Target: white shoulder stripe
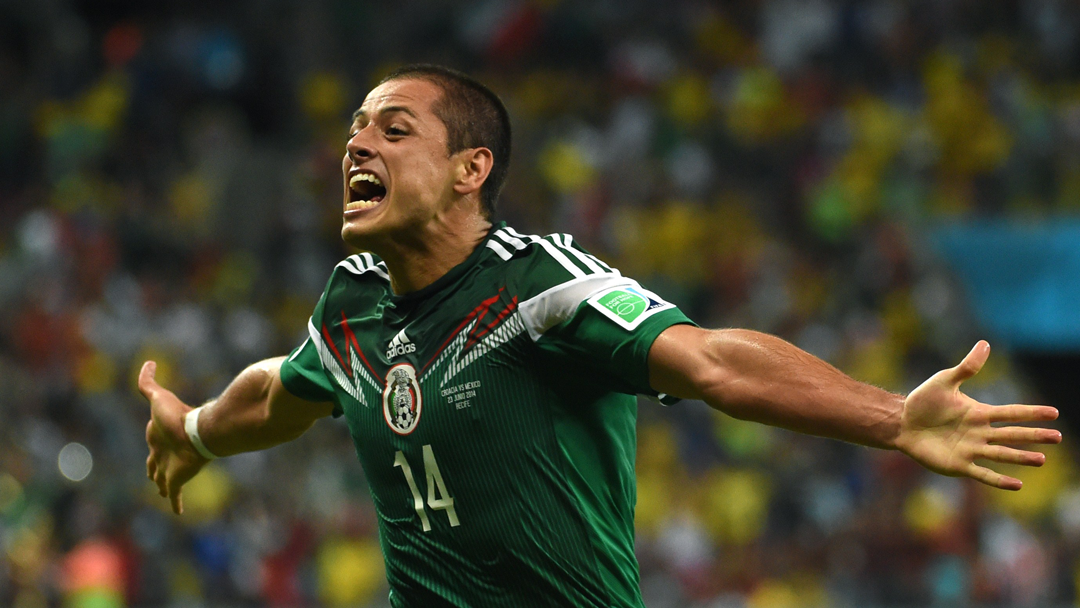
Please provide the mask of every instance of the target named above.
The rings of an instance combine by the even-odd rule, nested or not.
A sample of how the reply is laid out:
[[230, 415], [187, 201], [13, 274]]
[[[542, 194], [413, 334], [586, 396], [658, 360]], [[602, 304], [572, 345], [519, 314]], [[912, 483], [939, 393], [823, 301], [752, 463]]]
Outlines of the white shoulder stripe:
[[527, 244], [519, 238], [515, 237], [508, 233], [512, 229], [508, 228], [505, 231], [501, 229], [496, 231], [495, 234], [497, 236], [507, 244], [512, 246], [517, 250], [521, 250], [527, 247]]
[[514, 256], [496, 241], [490, 238], [486, 243], [486, 247], [494, 251], [501, 259], [505, 261], [509, 260]]
[[616, 274], [620, 274], [618, 270], [613, 268], [609, 265], [594, 255], [586, 252], [575, 249], [572, 246], [572, 235], [566, 234], [562, 234], [565, 238], [565, 245], [569, 248], [573, 249], [576, 253], [591, 260], [607, 271], [613, 272]]
[[530, 240], [537, 237], [534, 235], [525, 235], [518, 232], [510, 226], [506, 226], [503, 230], [507, 235], [521, 239]]
[[[542, 241], [549, 241], [569, 253], [572, 258], [577, 260], [590, 273], [612, 273], [617, 275], [621, 274], [618, 270], [613, 268], [595, 256], [572, 246], [573, 236], [564, 233], [558, 234], [552, 234], [542, 238], [535, 235], [524, 235], [509, 227], [505, 228], [494, 233], [508, 244], [512, 245], [519, 250], [527, 246], [525, 241], [542, 244]], [[557, 256], [552, 256], [561, 262]]]
[[374, 256], [370, 253], [364, 253], [359, 255], [367, 262], [369, 269], [389, 281], [389, 276], [385, 266], [385, 263], [381, 261], [377, 263], [374, 260]]
[[571, 274], [575, 277], [582, 277], [586, 276], [585, 272], [573, 263], [558, 249], [550, 242], [544, 239], [535, 236], [535, 243], [539, 243], [548, 253], [553, 258], [557, 261]]
[[572, 317], [581, 303], [601, 291], [622, 286], [639, 288], [637, 281], [615, 274], [606, 274], [580, 275], [576, 278], [550, 288], [539, 294], [519, 304], [519, 310], [526, 328], [533, 341], [538, 340], [547, 330]]
[[355, 263], [354, 256], [349, 257], [344, 259], [339, 262], [335, 267], [340, 267], [353, 274], [357, 275], [362, 274], [363, 270], [357, 267]]
[[572, 247], [571, 244], [572, 237], [566, 233], [559, 235], [552, 235], [554, 241], [562, 248], [570, 253], [575, 257], [594, 273], [602, 273], [611, 272], [610, 268], [604, 268], [597, 264], [594, 258]]
[[385, 279], [389, 280], [389, 276], [381, 262], [377, 266], [374, 262], [374, 258], [368, 253], [351, 255], [338, 263], [336, 267], [340, 267], [350, 273], [358, 276], [370, 271], [380, 276]]
[[[572, 262], [558, 249], [550, 241], [534, 235], [523, 235], [513, 230], [512, 228], [506, 227], [505, 231], [508, 235], [500, 235], [501, 230], [495, 233], [505, 240], [509, 244], [514, 245], [516, 249], [521, 249], [518, 244], [525, 245], [523, 240], [538, 244], [545, 249], [546, 252], [569, 272], [573, 277], [581, 277], [586, 276], [585, 272]], [[511, 236], [516, 238], [511, 240]]]

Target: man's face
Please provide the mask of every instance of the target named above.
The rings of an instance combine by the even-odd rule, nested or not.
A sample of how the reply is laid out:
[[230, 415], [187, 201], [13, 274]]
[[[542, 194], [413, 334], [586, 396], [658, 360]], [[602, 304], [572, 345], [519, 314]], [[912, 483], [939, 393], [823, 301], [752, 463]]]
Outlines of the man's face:
[[442, 96], [442, 88], [428, 81], [416, 79], [400, 79], [383, 83], [368, 94], [353, 122], [342, 165], [344, 180], [344, 206], [342, 236], [347, 243], [362, 248], [371, 248], [388, 239], [399, 239], [411, 232], [416, 235], [455, 195], [453, 188], [458, 164], [447, 152], [447, 132], [444, 124], [432, 111], [432, 105]]

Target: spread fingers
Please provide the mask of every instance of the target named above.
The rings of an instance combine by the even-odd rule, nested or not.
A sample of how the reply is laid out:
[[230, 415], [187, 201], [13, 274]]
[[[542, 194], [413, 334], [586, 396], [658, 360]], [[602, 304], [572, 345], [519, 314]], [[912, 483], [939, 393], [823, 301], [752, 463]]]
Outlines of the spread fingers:
[[1013, 464], [1029, 466], [1040, 466], [1045, 462], [1046, 458], [1043, 453], [1021, 450], [999, 445], [989, 445], [982, 449], [979, 457], [996, 462], [1008, 464]]
[[988, 442], [996, 444], [1022, 445], [1027, 444], [1056, 444], [1061, 442], [1062, 438], [1061, 432], [1054, 429], [1022, 427], [999, 427], [992, 430], [988, 437]]
[[1010, 423], [1055, 420], [1058, 416], [1058, 409], [1048, 406], [1011, 404], [1013, 405], [991, 406], [988, 418], [990, 423], [1001, 422]]

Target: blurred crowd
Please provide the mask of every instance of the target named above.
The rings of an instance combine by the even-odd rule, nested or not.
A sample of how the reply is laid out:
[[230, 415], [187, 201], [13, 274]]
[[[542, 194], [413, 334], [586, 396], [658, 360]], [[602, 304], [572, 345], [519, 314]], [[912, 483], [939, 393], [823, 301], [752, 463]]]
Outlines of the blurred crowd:
[[[145, 476], [147, 407], [133, 388], [142, 361], [158, 361], [158, 381], [192, 403], [213, 397], [246, 364], [293, 349], [334, 263], [349, 253], [340, 241], [341, 161], [351, 112], [382, 74], [406, 61], [436, 62], [467, 70], [502, 94], [515, 120], [514, 161], [498, 215], [523, 232], [569, 231], [590, 250], [679, 305], [703, 326], [741, 326], [777, 333], [865, 381], [900, 392], [959, 360], [980, 336], [967, 302], [928, 238], [935, 226], [989, 216], [1041, 222], [1080, 210], [1080, 6], [1066, 0], [670, 0], [565, 0], [368, 2], [357, 0], [195, 2], [0, 0], [0, 605], [21, 608], [159, 606], [382, 606], [387, 594], [373, 508], [344, 424], [325, 421], [292, 445], [214, 462], [184, 490], [186, 514], [175, 518]], [[742, 423], [690, 401], [667, 408], [643, 400], [639, 408], [637, 542], [645, 601], [650, 607], [781, 608], [808, 606], [1073, 606], [1080, 586], [1080, 480], [1070, 448], [1052, 448], [1045, 468], [1022, 472], [1025, 490], [1012, 494], [930, 474], [902, 456]], [[989, 403], [1038, 402], [1001, 349], [966, 389]]]

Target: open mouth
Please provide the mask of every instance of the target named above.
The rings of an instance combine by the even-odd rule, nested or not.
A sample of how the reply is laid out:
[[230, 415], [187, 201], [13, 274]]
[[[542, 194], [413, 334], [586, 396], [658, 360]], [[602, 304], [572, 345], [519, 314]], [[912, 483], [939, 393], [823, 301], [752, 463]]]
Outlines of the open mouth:
[[366, 173], [360, 173], [353, 176], [349, 182], [349, 201], [346, 205], [346, 211], [364, 210], [374, 208], [385, 198], [387, 190], [380, 180], [374, 174]]

